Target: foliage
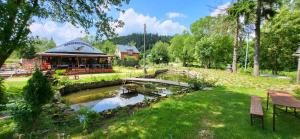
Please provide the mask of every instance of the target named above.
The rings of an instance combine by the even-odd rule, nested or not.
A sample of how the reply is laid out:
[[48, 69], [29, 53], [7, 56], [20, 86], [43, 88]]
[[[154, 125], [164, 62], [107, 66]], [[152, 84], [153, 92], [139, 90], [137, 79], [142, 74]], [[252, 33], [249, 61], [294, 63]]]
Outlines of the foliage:
[[[287, 113], [283, 111], [279, 113], [276, 126], [279, 127], [276, 135], [272, 130], [272, 108], [265, 112], [265, 124], [266, 130], [262, 131], [259, 124], [252, 126], [249, 123], [249, 117], [245, 116], [249, 114], [250, 100], [252, 95], [260, 96], [266, 100], [266, 90], [271, 88], [274, 89], [294, 89], [299, 87], [299, 85], [292, 84], [286, 79], [282, 79], [266, 77], [254, 77], [250, 75], [238, 74], [230, 74], [223, 70], [192, 68], [172, 67], [169, 69], [187, 70], [191, 73], [196, 73], [208, 80], [217, 79], [216, 86], [211, 90], [201, 90], [192, 92], [188, 95], [176, 96], [172, 96], [152, 105], [151, 107], [142, 109], [129, 116], [120, 115], [113, 118], [117, 120], [104, 120], [100, 122], [105, 125], [110, 125], [93, 132], [89, 135], [84, 137], [91, 138], [125, 138], [123, 137], [133, 138], [140, 136], [147, 138], [169, 138], [170, 136], [178, 138], [207, 138], [208, 136], [212, 138], [243, 138], [248, 135], [259, 139], [270, 138], [298, 138], [300, 128], [298, 125], [300, 119], [296, 118], [290, 114], [291, 110]], [[290, 120], [294, 122], [284, 122], [279, 119]], [[265, 109], [265, 101], [262, 102]], [[144, 130], [148, 132], [137, 132]], [[296, 127], [291, 129], [291, 126]]]
[[133, 56], [127, 56], [123, 59], [125, 60], [117, 59], [116, 58], [115, 63], [118, 65], [129, 67], [139, 66], [137, 65], [139, 65], [139, 61], [134, 58]]
[[39, 39], [41, 38], [32, 38], [26, 45], [17, 50], [19, 58], [32, 59], [36, 57], [37, 56], [36, 53], [39, 52], [43, 52], [55, 47], [56, 47], [56, 44], [52, 38], [49, 40], [45, 38]]
[[31, 106], [33, 112], [37, 114], [37, 115], [40, 113], [41, 109], [42, 106], [47, 103], [52, 99], [53, 95], [53, 93], [50, 82], [47, 79], [43, 74], [38, 68], [36, 68], [34, 73], [33, 73], [31, 78], [28, 80], [27, 84], [23, 89], [24, 100], [25, 100], [27, 104]]
[[66, 74], [66, 70], [64, 69], [57, 69], [59, 70], [55, 70], [55, 74], [61, 76]]
[[245, 20], [245, 23], [248, 23], [249, 22], [249, 18], [252, 18], [249, 16], [253, 16], [250, 14], [254, 14], [253, 12], [255, 8], [256, 5], [254, 1], [250, 0], [238, 0], [237, 2], [232, 4], [227, 10], [228, 15], [229, 13], [229, 18], [235, 20], [238, 16], [238, 18], [244, 16]]
[[57, 79], [59, 79], [58, 84], [58, 86], [65, 86], [71, 84], [71, 82], [68, 76], [61, 76]]
[[260, 58], [261, 32], [260, 27], [261, 29], [261, 23], [263, 19], [269, 20], [272, 17], [276, 14], [276, 11], [274, 10], [278, 9], [278, 6], [279, 0], [257, 0], [256, 3], [255, 23], [255, 37], [254, 54], [254, 58], [253, 75], [255, 76], [259, 76], [260, 64]]
[[22, 47], [22, 50], [21, 48], [19, 54], [20, 52], [20, 58], [31, 59], [32, 59], [36, 57], [36, 51], [34, 46], [30, 45], [28, 46]]
[[94, 128], [94, 126], [95, 126], [98, 121], [99, 123], [100, 116], [99, 114], [85, 107], [81, 107], [78, 112], [80, 117], [80, 121], [81, 125], [84, 130], [84, 132], [87, 132]]
[[192, 86], [190, 87], [195, 90], [199, 90], [203, 89], [207, 87], [211, 87], [215, 86], [216, 81], [213, 80], [209, 81], [205, 80], [205, 78], [203, 77], [193, 77], [189, 79], [188, 84]]
[[150, 57], [150, 61], [156, 64], [165, 63], [169, 63], [169, 59], [168, 50], [169, 44], [159, 41], [160, 42], [155, 43], [154, 47], [151, 50]]
[[176, 61], [180, 60], [179, 54], [180, 56], [182, 52], [182, 50], [181, 52], [183, 45], [184, 47], [184, 36], [177, 34], [171, 39], [170, 43], [169, 52], [170, 57], [171, 55], [172, 61]]
[[0, 79], [0, 109], [1, 111], [2, 107], [1, 105], [6, 103], [7, 99], [6, 101], [5, 92], [4, 80], [1, 76]]
[[[139, 51], [143, 50], [144, 42], [144, 34], [140, 34], [134, 33], [129, 35], [116, 37], [111, 39], [111, 41], [115, 44], [123, 44], [121, 45], [136, 44], [133, 46], [136, 46]], [[160, 35], [156, 34], [152, 34], [148, 33], [147, 35], [146, 33], [146, 50], [150, 50], [154, 45], [156, 42], [160, 41], [168, 43], [170, 41], [171, 37], [171, 36]]]
[[217, 18], [209, 17], [205, 17], [203, 18], [198, 20], [191, 25], [191, 29], [192, 33], [195, 37], [195, 46], [194, 55], [196, 60], [203, 66], [207, 68], [213, 67], [220, 68], [225, 67], [226, 64], [230, 63], [232, 54], [231, 52], [232, 50], [232, 39], [231, 35], [227, 33], [225, 34], [223, 29], [219, 29], [225, 26], [220, 25], [223, 20], [221, 17]]
[[195, 52], [196, 52], [195, 54], [197, 58], [202, 64], [206, 68], [210, 68], [211, 66], [211, 62], [212, 64], [211, 59], [214, 57], [213, 52], [213, 41], [212, 43], [211, 38], [202, 38], [200, 42], [199, 40], [196, 45], [196, 49]]
[[136, 42], [135, 41], [131, 41], [127, 44], [130, 46], [136, 46]]
[[170, 43], [169, 51], [171, 59], [174, 61], [180, 60], [182, 62], [183, 66], [188, 66], [186, 65], [194, 60], [194, 58], [195, 42], [195, 38], [192, 36], [187, 32], [183, 32], [183, 34], [181, 35], [178, 34], [174, 36], [171, 40], [171, 45]]
[[39, 38], [35, 39], [36, 43], [34, 45], [34, 46], [36, 50], [36, 52], [43, 52], [52, 48], [55, 48], [56, 46], [56, 44], [52, 38], [49, 40], [46, 38]]
[[22, 100], [17, 100], [10, 102], [7, 106], [10, 111], [11, 115], [12, 115], [15, 122], [17, 126], [16, 126], [18, 131], [25, 132], [29, 132], [34, 129], [36, 125], [34, 125], [35, 121], [36, 121], [38, 116], [33, 112], [33, 109], [31, 105], [25, 101], [21, 99]]
[[78, 1], [62, 1], [45, 0], [41, 1], [37, 0], [17, 1], [10, 0], [6, 1], [1, 1], [0, 4], [0, 45], [0, 68], [7, 58], [11, 55], [13, 51], [24, 46], [28, 43], [30, 30], [29, 27], [36, 19], [45, 19], [50, 18], [53, 20], [60, 22], [68, 22], [76, 26], [80, 26], [87, 31], [92, 27], [96, 28], [97, 36], [102, 36], [104, 35], [109, 38], [115, 35], [115, 28], [123, 25], [123, 22], [120, 21], [107, 14], [107, 11], [114, 10], [121, 11], [120, 7], [125, 3], [129, 3], [129, 0], [95, 0], [97, 1], [88, 0], [84, 2]]
[[261, 57], [262, 61], [261, 64], [263, 69], [272, 69], [273, 74], [277, 74], [278, 71], [283, 70], [294, 70], [297, 68], [297, 64], [296, 59], [293, 55], [299, 46], [298, 44], [300, 41], [299, 34], [300, 36], [300, 18], [299, 16], [300, 12], [299, 10], [291, 12], [285, 7], [280, 10], [278, 14], [264, 25], [262, 32], [262, 48], [261, 53], [262, 51]]
[[255, 4], [253, 1], [245, 0], [238, 0], [237, 2], [232, 4], [227, 10], [229, 22], [234, 22], [235, 28], [235, 37], [233, 46], [232, 69], [232, 70], [235, 74], [237, 71], [238, 51], [239, 49], [238, 45], [241, 44], [242, 44], [242, 37], [243, 31], [241, 26], [242, 26], [240, 19], [242, 17], [244, 18], [244, 22], [248, 23], [249, 17], [254, 10]]
[[106, 40], [100, 47], [100, 51], [101, 49], [104, 53], [108, 54], [113, 55], [115, 54], [116, 46], [114, 43], [108, 40]]

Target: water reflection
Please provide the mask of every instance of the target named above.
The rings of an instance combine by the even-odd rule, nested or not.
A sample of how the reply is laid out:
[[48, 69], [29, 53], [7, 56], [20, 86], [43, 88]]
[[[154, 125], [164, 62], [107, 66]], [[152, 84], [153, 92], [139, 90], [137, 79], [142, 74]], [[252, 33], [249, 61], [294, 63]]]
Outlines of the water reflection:
[[[96, 100], [71, 105], [71, 108], [75, 110], [77, 110], [81, 107], [83, 106], [88, 108], [96, 112], [101, 112], [106, 110], [113, 109], [119, 107], [123, 107], [128, 105], [132, 105], [137, 103], [142, 102], [146, 99], [152, 99], [155, 97], [160, 96], [158, 95], [164, 96], [172, 94], [172, 90], [165, 87], [157, 88], [150, 93], [135, 93], [123, 94], [123, 90], [124, 90], [123, 86], [119, 86], [118, 89], [114, 90], [116, 91], [116, 95], [113, 97]], [[103, 90], [109, 91], [106, 89], [102, 89], [104, 88], [98, 90], [102, 92], [98, 92], [101, 93], [105, 93]], [[95, 92], [97, 92], [97, 89], [93, 89], [92, 91]]]

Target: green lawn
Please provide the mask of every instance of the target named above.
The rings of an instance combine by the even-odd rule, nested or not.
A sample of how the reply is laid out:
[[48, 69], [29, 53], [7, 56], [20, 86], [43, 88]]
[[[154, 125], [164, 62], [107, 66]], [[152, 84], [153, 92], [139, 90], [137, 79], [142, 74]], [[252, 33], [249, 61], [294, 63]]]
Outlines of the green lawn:
[[[293, 84], [290, 80], [265, 77], [254, 77], [244, 74], [230, 74], [224, 71], [218, 70], [213, 70], [189, 68], [189, 71], [194, 71], [207, 78], [213, 80], [217, 80], [217, 87], [209, 91], [197, 91], [186, 95], [174, 96], [155, 104], [150, 107], [138, 111], [132, 115], [128, 116], [118, 116], [110, 120], [103, 121], [105, 126], [86, 136], [89, 138], [97, 138], [101, 137], [108, 138], [239, 138], [300, 138], [300, 115], [296, 118], [291, 112], [287, 113], [280, 111], [276, 120], [277, 132], [272, 132], [272, 107], [266, 112], [266, 89], [282, 89], [291, 91], [299, 88], [299, 85]], [[263, 97], [263, 104], [265, 115], [265, 130], [261, 129], [260, 124], [260, 120], [256, 120], [255, 125], [251, 127], [249, 112], [251, 95], [257, 95]], [[81, 138], [75, 135], [75, 138]], [[299, 96], [299, 94], [294, 95]]]
[[[153, 105], [149, 108], [144, 109], [137, 112], [133, 115], [128, 117], [117, 117], [110, 121], [109, 122], [108, 126], [93, 133], [89, 137], [94, 138], [98, 138], [99, 136], [111, 138], [190, 138], [257, 138], [300, 138], [300, 118], [295, 118], [291, 113], [280, 112], [276, 123], [278, 128], [276, 132], [272, 132], [272, 108], [265, 112], [265, 125], [266, 129], [261, 129], [259, 120], [258, 119], [254, 126], [250, 125], [249, 113], [250, 95], [257, 95], [265, 97], [265, 91], [261, 89], [239, 88], [234, 88], [218, 87], [210, 91], [199, 91], [183, 96], [176, 96], [172, 97]], [[264, 100], [264, 109], [266, 105]]]
[[[114, 72], [112, 73], [105, 73], [89, 74], [85, 74], [79, 75], [79, 79], [77, 80], [74, 79], [74, 76], [67, 76], [67, 77], [71, 84], [72, 83], [92, 82], [97, 81], [106, 80], [108, 81], [122, 78], [135, 77], [143, 75], [143, 69], [139, 69], [127, 67], [124, 67], [114, 66]], [[21, 89], [26, 85], [27, 81], [30, 77], [13, 77], [5, 79], [5, 85], [7, 88], [7, 90], [16, 89]], [[149, 68], [148, 71], [148, 73], [152, 74], [157, 69], [155, 68]]]
[[[140, 109], [130, 116], [126, 113], [118, 115], [110, 119], [101, 121], [102, 126], [87, 135], [82, 133], [70, 134], [74, 138], [118, 138], [122, 139], [127, 138], [184, 138], [188, 139], [195, 138], [259, 138], [300, 138], [300, 109], [298, 118], [294, 116], [291, 110], [287, 113], [280, 110], [276, 120], [277, 132], [272, 132], [272, 107], [266, 112], [266, 89], [278, 89], [290, 91], [299, 90], [300, 86], [290, 80], [266, 77], [254, 77], [250, 75], [241, 73], [237, 74], [231, 74], [221, 70], [190, 68], [169, 67], [173, 69], [187, 70], [204, 77], [209, 80], [216, 80], [217, 87], [212, 90], [206, 91], [196, 91], [189, 94], [172, 96], [152, 105], [148, 108]], [[250, 126], [250, 119], [249, 112], [251, 95], [257, 95], [263, 97], [263, 104], [265, 115], [265, 129], [261, 129], [260, 124], [260, 120], [256, 120], [254, 126]], [[111, 74], [98, 74], [96, 75], [86, 75], [86, 81], [91, 81], [95, 76], [99, 79], [106, 78], [110, 78]], [[293, 93], [297, 98], [300, 94]], [[121, 74], [128, 75], [118, 71], [117, 74]]]

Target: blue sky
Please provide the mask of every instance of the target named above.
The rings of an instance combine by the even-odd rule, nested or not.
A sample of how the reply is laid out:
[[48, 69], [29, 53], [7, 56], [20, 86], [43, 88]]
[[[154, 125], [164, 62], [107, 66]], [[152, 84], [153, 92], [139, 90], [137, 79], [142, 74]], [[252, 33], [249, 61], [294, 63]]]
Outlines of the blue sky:
[[[201, 18], [209, 15], [214, 16], [218, 14], [222, 14], [229, 5], [232, 0], [131, 0], [129, 5], [124, 5], [123, 9], [125, 10], [125, 13], [121, 13], [113, 12], [114, 17], [124, 21], [125, 26], [116, 30], [119, 35], [125, 35], [133, 33], [141, 33], [143, 30], [143, 24], [146, 23], [147, 25], [147, 32], [153, 33], [157, 33], [163, 35], [173, 35], [177, 33], [182, 33], [183, 30], [189, 30], [190, 25], [195, 21]], [[48, 38], [53, 38], [58, 45], [66, 41], [85, 36], [83, 29], [75, 27], [69, 23], [57, 23], [50, 20], [44, 20], [33, 23], [30, 27], [33, 35]], [[93, 36], [93, 33], [89, 34]]]

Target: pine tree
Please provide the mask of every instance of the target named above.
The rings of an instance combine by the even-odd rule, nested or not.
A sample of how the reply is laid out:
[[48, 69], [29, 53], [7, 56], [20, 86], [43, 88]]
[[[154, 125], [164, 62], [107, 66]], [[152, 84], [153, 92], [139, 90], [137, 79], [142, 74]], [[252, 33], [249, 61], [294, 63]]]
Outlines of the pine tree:
[[32, 76], [29, 80], [26, 86], [23, 88], [24, 98], [27, 104], [28, 103], [32, 108], [34, 113], [39, 114], [43, 105], [47, 103], [52, 99], [53, 95], [53, 93], [50, 82], [47, 79], [37, 67], [35, 70], [35, 71]]

